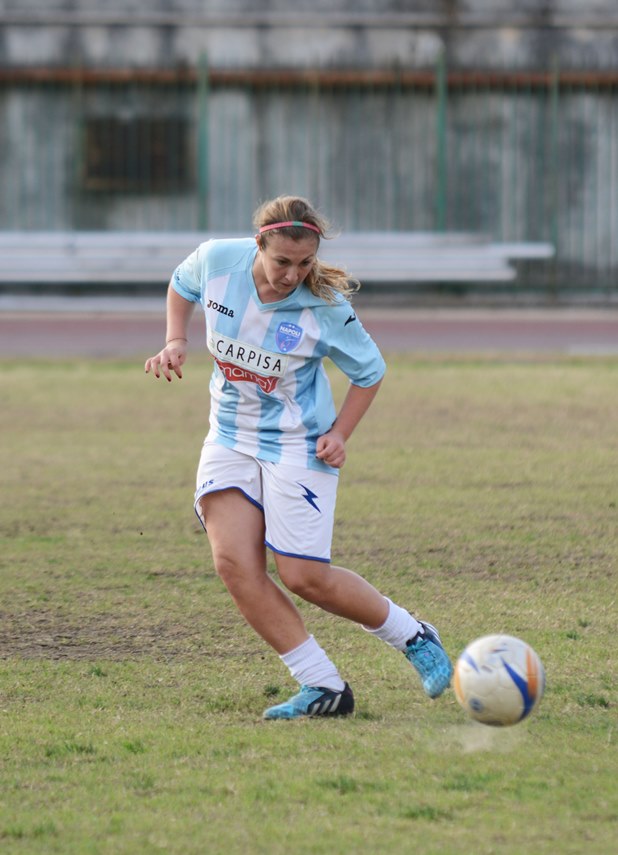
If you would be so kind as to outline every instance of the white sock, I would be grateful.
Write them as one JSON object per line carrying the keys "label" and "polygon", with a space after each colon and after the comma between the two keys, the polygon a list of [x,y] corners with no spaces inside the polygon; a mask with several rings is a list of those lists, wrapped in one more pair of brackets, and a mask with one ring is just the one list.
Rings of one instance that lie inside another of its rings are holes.
{"label": "white sock", "polygon": [[423,631],[422,625],[404,609],[395,604],[389,599],[385,597],[389,607],[389,612],[386,620],[384,624],[376,629],[371,629],[365,626],[364,629],[400,651],[406,650],[407,642],[419,633]]}
{"label": "white sock", "polygon": [[292,676],[299,684],[314,687],[328,688],[334,691],[343,691],[345,684],[336,667],[311,635],[308,639],[296,648],[279,657],[288,667]]}

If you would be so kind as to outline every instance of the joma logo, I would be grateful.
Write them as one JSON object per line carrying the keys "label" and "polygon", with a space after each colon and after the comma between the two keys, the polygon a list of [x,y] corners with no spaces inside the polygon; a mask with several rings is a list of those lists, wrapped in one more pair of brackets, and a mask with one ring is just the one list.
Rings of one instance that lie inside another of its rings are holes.
{"label": "joma logo", "polygon": [[229,317],[234,318],[234,311],[223,305],[216,302],[212,300],[208,300],[207,308],[211,308],[216,311]]}

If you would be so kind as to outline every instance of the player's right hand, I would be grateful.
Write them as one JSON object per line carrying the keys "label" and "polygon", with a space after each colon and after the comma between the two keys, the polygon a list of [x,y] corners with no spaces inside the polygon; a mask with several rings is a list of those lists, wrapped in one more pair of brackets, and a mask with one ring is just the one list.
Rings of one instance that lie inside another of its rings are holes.
{"label": "player's right hand", "polygon": [[180,379],[182,379],[182,366],[186,360],[187,354],[187,343],[180,339],[173,340],[162,349],[158,354],[146,360],[145,367],[145,374],[152,372],[158,380],[162,374],[170,383],[172,379],[172,372]]}

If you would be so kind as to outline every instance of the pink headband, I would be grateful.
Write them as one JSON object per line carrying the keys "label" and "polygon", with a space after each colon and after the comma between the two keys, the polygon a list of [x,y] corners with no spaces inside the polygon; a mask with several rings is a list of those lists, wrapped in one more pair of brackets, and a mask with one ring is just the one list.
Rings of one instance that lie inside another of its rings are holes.
{"label": "pink headband", "polygon": [[264,225],[258,229],[260,234],[264,232],[280,228],[291,227],[303,227],[312,230],[321,235],[321,232],[319,228],[311,223],[299,221],[288,221],[282,222]]}

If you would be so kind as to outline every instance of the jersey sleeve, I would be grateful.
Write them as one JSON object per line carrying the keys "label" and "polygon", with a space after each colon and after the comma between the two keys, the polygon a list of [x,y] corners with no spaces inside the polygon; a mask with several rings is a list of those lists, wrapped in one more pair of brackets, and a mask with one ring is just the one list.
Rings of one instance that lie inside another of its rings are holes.
{"label": "jersey sleeve", "polygon": [[380,381],[386,372],[386,365],[378,347],[361,323],[351,305],[347,303],[332,307],[332,314],[329,312],[327,355],[350,380],[353,384],[362,387],[369,387]]}
{"label": "jersey sleeve", "polygon": [[183,261],[179,264],[172,276],[172,286],[179,295],[190,302],[203,302],[203,295],[206,279],[204,269],[208,254],[208,241],[201,245]]}

